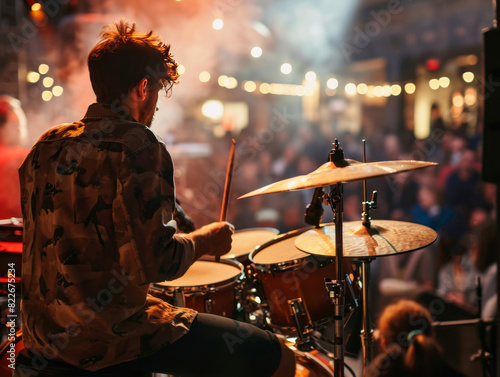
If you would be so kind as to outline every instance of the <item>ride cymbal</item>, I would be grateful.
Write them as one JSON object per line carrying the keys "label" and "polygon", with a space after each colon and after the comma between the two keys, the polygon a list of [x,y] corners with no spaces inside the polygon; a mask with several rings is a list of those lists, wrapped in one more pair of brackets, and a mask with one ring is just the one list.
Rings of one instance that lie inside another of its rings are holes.
{"label": "ride cymbal", "polygon": [[[343,257],[354,258],[367,258],[391,255],[421,249],[433,243],[437,237],[437,233],[431,228],[418,224],[388,220],[372,220],[369,228],[364,226],[360,221],[343,222]],[[320,228],[309,230],[299,236],[295,241],[295,245],[299,250],[314,255],[332,257],[336,257],[335,230],[335,225],[328,225]]]}
{"label": "ride cymbal", "polygon": [[327,162],[314,171],[308,174],[291,178],[276,182],[246,194],[238,198],[239,199],[266,194],[320,187],[324,187],[338,183],[354,181],[359,180],[398,173],[437,165],[437,163],[431,162],[409,160],[391,161],[385,161],[366,163],[359,162],[351,159],[346,159],[338,162]]}

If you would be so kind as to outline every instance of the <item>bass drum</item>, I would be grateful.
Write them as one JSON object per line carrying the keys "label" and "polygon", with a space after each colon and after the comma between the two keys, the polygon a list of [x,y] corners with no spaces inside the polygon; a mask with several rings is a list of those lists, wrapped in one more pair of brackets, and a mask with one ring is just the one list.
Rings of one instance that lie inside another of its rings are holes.
{"label": "bass drum", "polygon": [[[303,328],[321,329],[333,322],[334,307],[325,287],[325,278],[337,279],[334,258],[330,258],[310,255],[298,250],[294,244],[297,237],[313,227],[290,232],[282,235],[254,250],[250,255],[249,259],[254,266],[257,276],[257,281],[261,286],[263,304],[268,313],[272,328],[285,335],[295,335],[297,326],[291,307],[298,313],[299,324]],[[358,284],[358,269],[356,265],[352,265],[348,258],[343,259],[343,270],[353,283],[346,281],[346,294],[345,307],[347,312],[358,305],[358,299],[361,290]]]}

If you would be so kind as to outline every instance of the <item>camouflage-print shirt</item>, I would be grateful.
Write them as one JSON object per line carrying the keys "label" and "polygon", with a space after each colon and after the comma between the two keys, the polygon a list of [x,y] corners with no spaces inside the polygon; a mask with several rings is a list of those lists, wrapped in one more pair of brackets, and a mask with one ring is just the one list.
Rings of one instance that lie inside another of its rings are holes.
{"label": "camouflage-print shirt", "polygon": [[100,104],[92,104],[81,121],[56,127],[46,132],[33,147],[19,170],[24,224],[22,279],[22,320],[24,345],[37,355],[48,360],[57,357],[73,365],[89,370],[95,370],[150,354],[181,337],[188,331],[196,312],[185,308],[178,308],[148,294],[149,283],[175,279],[183,275],[194,260],[194,242],[187,236],[178,235],[172,216],[175,200],[172,160],[160,138],[147,127]]}

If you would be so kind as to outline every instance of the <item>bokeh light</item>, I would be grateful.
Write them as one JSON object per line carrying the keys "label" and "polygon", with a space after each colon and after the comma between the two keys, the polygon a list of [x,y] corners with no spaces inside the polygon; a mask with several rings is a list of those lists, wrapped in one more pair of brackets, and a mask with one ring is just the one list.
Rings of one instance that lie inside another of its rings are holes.
{"label": "bokeh light", "polygon": [[288,74],[292,72],[292,68],[291,64],[287,63],[283,63],[280,68],[280,71],[284,74]]}
{"label": "bokeh light", "polygon": [[261,48],[257,46],[256,46],[251,49],[251,56],[255,58],[257,58],[261,57],[263,52]]}
{"label": "bokeh light", "polygon": [[214,20],[212,24],[213,29],[217,30],[221,30],[223,28],[224,24],[223,20],[219,18],[218,18]]}
{"label": "bokeh light", "polygon": [[204,83],[209,81],[211,77],[210,73],[206,71],[204,71],[199,74],[199,80]]}

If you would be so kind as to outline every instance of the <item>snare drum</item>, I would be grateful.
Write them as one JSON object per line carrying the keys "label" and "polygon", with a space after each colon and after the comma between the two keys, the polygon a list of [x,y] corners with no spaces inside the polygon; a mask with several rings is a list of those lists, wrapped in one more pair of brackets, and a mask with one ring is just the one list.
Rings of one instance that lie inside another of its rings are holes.
{"label": "snare drum", "polygon": [[248,228],[250,229],[236,230],[232,236],[232,243],[230,252],[221,256],[222,259],[234,259],[245,265],[247,264],[249,253],[259,246],[273,239],[278,235],[279,231],[273,228]]}
{"label": "snare drum", "polygon": [[237,293],[239,289],[238,285],[243,279],[243,267],[239,262],[222,260],[218,262],[211,260],[199,260],[194,262],[183,276],[175,280],[152,284],[150,289],[162,298],[173,305],[183,307],[187,307],[203,313],[209,313],[232,318],[237,305],[236,302]]}
{"label": "snare drum", "polygon": [[[250,255],[249,259],[253,263],[265,297],[262,298],[271,320],[271,326],[285,335],[291,335],[296,333],[296,324],[292,311],[291,304],[303,310],[300,322],[301,327],[310,325],[317,330],[333,322],[334,306],[326,291],[324,278],[336,279],[336,274],[334,258],[321,257],[307,254],[297,249],[294,244],[297,236],[312,228],[306,228],[284,234],[254,250]],[[346,273],[352,275],[353,269],[348,259],[344,258],[343,266]],[[350,293],[350,288],[346,287],[346,310],[353,299]]]}

